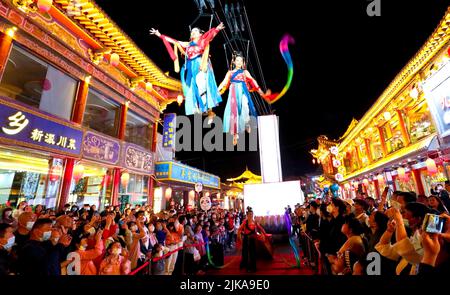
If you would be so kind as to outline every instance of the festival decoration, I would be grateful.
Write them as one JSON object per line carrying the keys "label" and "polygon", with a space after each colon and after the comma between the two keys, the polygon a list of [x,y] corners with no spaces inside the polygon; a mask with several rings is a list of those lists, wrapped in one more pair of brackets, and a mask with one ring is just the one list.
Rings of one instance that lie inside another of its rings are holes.
{"label": "festival decoration", "polygon": [[344,178],[342,174],[341,173],[337,173],[335,176],[336,181],[341,182],[342,182]]}
{"label": "festival decoration", "polygon": [[356,189],[358,189],[359,185],[359,182],[358,181],[354,181],[353,183],[353,187]]}
{"label": "festival decoration", "polygon": [[386,121],[390,121],[392,117],[391,118],[391,113],[387,111],[387,112],[384,113],[383,116]]}
{"label": "festival decoration", "polygon": [[330,152],[334,155],[338,155],[339,151],[337,147],[335,146],[330,148]]}
{"label": "festival decoration", "polygon": [[346,183],[344,186],[346,190],[350,190],[351,187],[349,183]]}
{"label": "festival decoration", "polygon": [[53,166],[52,166],[49,173],[49,179],[51,182],[55,182],[58,181],[61,175],[62,171],[62,167],[57,165]]}
{"label": "festival decoration", "polygon": [[397,173],[400,180],[402,180],[402,181],[406,179],[406,172],[404,168],[402,167],[401,167],[397,169]]}
{"label": "festival decoration", "polygon": [[84,172],[84,166],[80,164],[77,164],[74,168],[73,175],[73,179],[74,177],[75,182],[77,182],[81,179],[83,178]]}
{"label": "festival decoration", "polygon": [[172,189],[173,188],[169,187],[165,190],[165,198],[168,200],[172,198]]}
{"label": "festival decoration", "polygon": [[43,12],[49,12],[53,4],[53,0],[38,0],[37,3],[37,5],[40,11]]}
{"label": "festival decoration", "polygon": [[128,172],[124,172],[123,174],[122,172],[121,179],[121,183],[123,187],[127,187],[130,179],[130,174]]}
{"label": "festival decoration", "polygon": [[293,79],[294,70],[293,65],[292,59],[289,50],[288,45],[291,44],[295,44],[295,41],[293,37],[288,34],[286,34],[282,39],[280,43],[280,51],[287,65],[288,69],[288,75],[287,82],[283,89],[280,93],[276,93],[270,94],[270,90],[268,94],[264,95],[264,99],[270,104],[273,104],[284,96],[290,87]]}
{"label": "festival decoration", "polygon": [[435,175],[438,171],[436,164],[434,160],[430,158],[429,157],[426,161],[427,170],[429,175],[431,176]]}
{"label": "festival decoration", "polygon": [[379,185],[381,185],[385,184],[385,180],[382,174],[379,174],[377,177],[377,178]]}
{"label": "festival decoration", "polygon": [[363,181],[363,185],[366,187],[370,186],[369,185],[369,181],[366,177]]}
{"label": "festival decoration", "polygon": [[117,67],[120,63],[120,58],[118,54],[116,53],[112,53],[110,57],[110,64],[115,67]]}
{"label": "festival decoration", "polygon": [[336,159],[333,160],[333,165],[335,168],[339,168],[341,165],[341,161],[340,161]]}

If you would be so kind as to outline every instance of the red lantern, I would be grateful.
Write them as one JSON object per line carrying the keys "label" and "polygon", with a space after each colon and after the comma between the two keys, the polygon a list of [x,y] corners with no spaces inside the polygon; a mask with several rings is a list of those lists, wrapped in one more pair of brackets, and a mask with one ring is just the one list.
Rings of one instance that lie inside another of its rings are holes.
{"label": "red lantern", "polygon": [[402,167],[401,167],[397,169],[397,173],[400,180],[404,181],[406,178],[406,172],[404,168]]}
{"label": "red lantern", "polygon": [[59,180],[60,176],[61,176],[62,168],[61,166],[52,166],[49,173],[49,179],[51,182],[55,182]]}
{"label": "red lantern", "polygon": [[117,67],[118,66],[120,62],[120,58],[118,54],[116,53],[112,53],[110,56],[110,64],[115,67]]}
{"label": "red lantern", "polygon": [[438,171],[436,164],[434,160],[430,158],[428,158],[426,162],[427,170],[430,176],[431,176],[435,175]]}
{"label": "red lantern", "polygon": [[73,176],[74,180],[77,182],[81,179],[83,178],[84,172],[84,166],[80,164],[79,164],[74,167]]}
{"label": "red lantern", "polygon": [[123,187],[127,187],[129,182],[130,177],[129,173],[125,172],[123,173],[122,174],[121,179],[121,183]]}
{"label": "red lantern", "polygon": [[381,187],[385,182],[383,175],[379,174],[377,177],[378,182]]}
{"label": "red lantern", "polygon": [[43,12],[49,12],[53,4],[53,0],[38,0],[37,3],[37,5],[40,11]]}

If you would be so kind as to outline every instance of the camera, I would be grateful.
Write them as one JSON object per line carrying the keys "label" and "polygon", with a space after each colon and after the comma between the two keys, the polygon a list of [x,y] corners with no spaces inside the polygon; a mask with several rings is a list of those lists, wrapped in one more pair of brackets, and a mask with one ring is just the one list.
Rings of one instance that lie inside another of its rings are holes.
{"label": "camera", "polygon": [[445,219],[439,216],[440,215],[430,214],[426,214],[422,227],[422,230],[428,233],[442,233],[444,226]]}

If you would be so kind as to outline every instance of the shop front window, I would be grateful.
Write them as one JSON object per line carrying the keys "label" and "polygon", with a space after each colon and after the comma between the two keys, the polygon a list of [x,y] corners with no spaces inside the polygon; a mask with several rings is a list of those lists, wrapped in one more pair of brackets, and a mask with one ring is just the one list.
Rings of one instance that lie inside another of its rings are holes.
{"label": "shop front window", "polygon": [[402,113],[411,142],[415,143],[424,138],[430,135],[435,132],[435,128],[432,122],[431,115],[425,100],[415,106],[407,113],[403,112]]}
{"label": "shop front window", "polygon": [[133,143],[143,147],[149,150],[151,149],[152,145],[153,128],[150,122],[142,118],[133,112],[129,111],[127,117],[126,134],[125,134],[127,142]]}
{"label": "shop front window", "polygon": [[355,149],[352,149],[351,156],[352,167],[352,171],[356,171],[360,169],[359,166],[358,155]]}
{"label": "shop front window", "polygon": [[105,168],[104,167],[80,163],[84,168],[80,179],[72,179],[69,199],[69,203],[77,204],[78,206],[82,206],[83,204],[96,205],[98,210],[102,210],[106,206],[111,205],[112,201],[113,174],[113,170]]}
{"label": "shop front window", "polygon": [[382,127],[384,137],[386,142],[386,146],[388,154],[392,153],[404,147],[405,146],[403,141],[400,124],[398,119],[398,115],[396,114],[389,123],[387,123]]}
{"label": "shop front window", "polygon": [[63,160],[59,159],[19,152],[6,149],[0,149],[0,208],[7,207],[15,207],[22,201],[26,201],[30,206],[43,205],[47,208],[54,208],[56,205],[56,201],[62,180]]}
{"label": "shop front window", "polygon": [[0,84],[0,95],[5,96],[39,109],[67,120],[71,120],[71,114],[78,83],[74,79],[17,46],[13,46]]}
{"label": "shop front window", "polygon": [[383,157],[383,153],[382,146],[380,141],[379,134],[375,134],[377,135],[373,135],[370,141],[370,145],[372,157],[373,161],[375,162],[379,160]]}
{"label": "shop front window", "polygon": [[121,182],[119,190],[120,198],[119,203],[130,203],[135,205],[137,204],[142,205],[148,202],[148,194],[149,176],[145,176],[133,174],[130,174],[129,180],[127,184]]}
{"label": "shop front window", "polygon": [[359,144],[358,147],[359,158],[361,159],[362,167],[367,167],[365,166],[369,165],[369,160],[366,151],[366,147],[365,143],[361,143],[363,144]]}
{"label": "shop front window", "polygon": [[401,191],[405,191],[410,192],[408,191],[416,192],[418,191],[414,177],[415,176],[411,173],[407,173],[407,179],[401,180],[397,177],[395,178],[396,189]]}
{"label": "shop front window", "polygon": [[102,133],[113,137],[117,136],[118,129],[120,117],[120,105],[100,93],[90,88],[89,90],[86,107],[83,121],[83,125],[87,127]]}

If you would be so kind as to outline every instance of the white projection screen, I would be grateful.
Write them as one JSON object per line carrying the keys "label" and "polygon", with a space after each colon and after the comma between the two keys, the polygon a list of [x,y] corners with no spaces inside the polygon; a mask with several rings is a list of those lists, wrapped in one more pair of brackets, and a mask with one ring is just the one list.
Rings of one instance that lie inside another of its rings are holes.
{"label": "white projection screen", "polygon": [[293,211],[294,207],[297,203],[304,204],[304,195],[301,189],[300,181],[290,181],[288,182],[254,184],[244,185],[244,203],[245,207],[250,206],[253,210],[255,216],[260,216],[283,215],[285,212],[284,208],[289,204]]}

